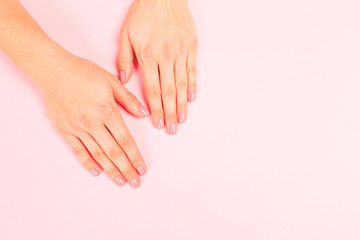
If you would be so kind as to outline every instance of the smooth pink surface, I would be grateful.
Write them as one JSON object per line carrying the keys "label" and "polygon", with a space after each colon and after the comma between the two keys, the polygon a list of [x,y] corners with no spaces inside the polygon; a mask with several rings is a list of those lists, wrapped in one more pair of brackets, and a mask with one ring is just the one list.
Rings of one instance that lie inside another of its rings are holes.
{"label": "smooth pink surface", "polygon": [[[105,176],[95,177],[83,169],[68,147],[55,131],[47,117],[39,95],[26,78],[3,53],[0,57],[0,145],[1,150],[0,185],[0,239],[8,240],[19,239],[55,240],[72,239],[103,240],[130,239],[182,240],[186,239],[271,240],[360,239],[360,18],[358,1],[324,1],[316,0],[294,1],[245,1],[189,0],[199,32],[199,91],[194,102],[190,106],[187,122],[180,125],[177,136],[169,136],[162,130],[155,129],[149,119],[142,120],[123,114],[148,164],[148,171],[140,188],[118,187]],[[90,59],[116,74],[117,36],[131,0],[51,0],[23,0],[25,6],[51,37],[76,54]],[[137,74],[126,86],[144,101]]]}

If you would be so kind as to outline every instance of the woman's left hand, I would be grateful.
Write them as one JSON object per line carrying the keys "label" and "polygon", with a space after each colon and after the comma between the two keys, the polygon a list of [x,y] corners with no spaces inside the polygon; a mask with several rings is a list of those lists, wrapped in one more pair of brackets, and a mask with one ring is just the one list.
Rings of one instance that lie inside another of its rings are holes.
{"label": "woman's left hand", "polygon": [[162,129],[166,123],[168,134],[175,134],[177,131],[177,123],[182,123],[186,121],[187,117],[187,101],[195,101],[196,91],[196,67],[197,35],[194,22],[186,0],[135,0],[130,9],[121,32],[120,43],[120,51],[118,63],[120,72],[120,78],[123,84],[129,81],[133,71],[133,61],[136,56],[144,78],[147,97],[155,126]]}

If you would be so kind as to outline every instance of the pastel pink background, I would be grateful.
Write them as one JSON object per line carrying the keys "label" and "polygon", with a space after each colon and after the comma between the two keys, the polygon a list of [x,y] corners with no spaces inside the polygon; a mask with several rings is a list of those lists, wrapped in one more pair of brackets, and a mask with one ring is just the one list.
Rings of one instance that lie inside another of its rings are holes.
{"label": "pastel pink background", "polygon": [[[150,119],[138,120],[124,113],[124,117],[148,164],[149,170],[140,189],[122,188],[116,186],[104,175],[96,179],[85,171],[66,144],[55,131],[48,119],[39,95],[26,78],[4,54],[0,55],[0,239],[9,240],[31,239],[44,240],[82,239],[92,240],[139,239],[174,240],[186,239],[267,240],[360,239],[360,22],[358,0],[331,1],[319,0],[287,1],[282,0],[269,1],[189,0],[199,33],[199,50],[198,61],[199,89],[197,101],[190,106],[188,122],[182,125],[177,136],[169,136],[153,127]],[[91,59],[111,72],[116,74],[117,36],[131,0],[35,0],[22,0],[23,4],[51,37],[75,54]],[[127,86],[144,102],[137,73]]]}

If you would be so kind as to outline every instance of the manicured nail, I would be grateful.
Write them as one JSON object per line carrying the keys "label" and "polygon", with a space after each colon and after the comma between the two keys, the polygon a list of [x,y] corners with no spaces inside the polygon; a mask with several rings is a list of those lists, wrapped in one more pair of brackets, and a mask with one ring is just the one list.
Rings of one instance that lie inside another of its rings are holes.
{"label": "manicured nail", "polygon": [[125,73],[122,71],[120,71],[120,80],[124,85],[125,81]]}
{"label": "manicured nail", "polygon": [[125,180],[121,178],[123,177],[118,177],[115,179],[117,183],[121,186],[125,185],[127,183],[124,181]]}
{"label": "manicured nail", "polygon": [[141,105],[139,106],[139,110],[142,114],[147,115],[149,114],[149,110],[145,107]]}
{"label": "manicured nail", "polygon": [[191,102],[195,101],[195,92],[191,92],[190,95],[190,100]]}
{"label": "manicured nail", "polygon": [[99,173],[97,169],[93,168],[90,170],[93,175],[95,176],[99,176]]}
{"label": "manicured nail", "polygon": [[164,123],[163,119],[159,119],[161,120],[158,120],[157,127],[160,129],[164,127]]}
{"label": "manicured nail", "polygon": [[135,179],[131,179],[129,184],[131,184],[129,185],[135,188],[139,187],[139,184],[137,180]]}
{"label": "manicured nail", "polygon": [[180,123],[184,123],[186,120],[186,114],[183,112],[179,114],[179,121]]}
{"label": "manicured nail", "polygon": [[141,176],[145,175],[146,172],[145,171],[142,167],[138,167],[137,172],[138,170],[139,175],[141,175]]}
{"label": "manicured nail", "polygon": [[176,133],[177,129],[177,128],[176,124],[171,124],[169,131],[170,134],[173,135]]}

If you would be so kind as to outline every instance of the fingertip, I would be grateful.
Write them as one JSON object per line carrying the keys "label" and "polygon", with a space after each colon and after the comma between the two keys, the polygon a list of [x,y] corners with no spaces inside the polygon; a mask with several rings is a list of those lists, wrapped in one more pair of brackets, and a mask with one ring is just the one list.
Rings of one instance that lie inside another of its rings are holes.
{"label": "fingertip", "polygon": [[178,121],[179,123],[183,123],[187,120],[187,116],[186,112],[182,112],[180,113],[179,113],[178,117]]}
{"label": "fingertip", "polygon": [[190,91],[189,97],[188,101],[189,99],[189,102],[194,102],[196,97],[196,94],[193,90],[191,93]]}
{"label": "fingertip", "polygon": [[126,83],[126,76],[124,71],[120,71],[119,74],[119,78],[121,83],[124,84]]}
{"label": "fingertip", "polygon": [[115,179],[116,183],[120,186],[124,186],[126,184],[126,180],[122,177],[120,176]]}
{"label": "fingertip", "polygon": [[140,186],[140,180],[134,178],[132,179],[128,182],[131,187],[134,188],[139,188]]}
{"label": "fingertip", "polygon": [[172,124],[171,125],[167,127],[167,130],[168,134],[173,135],[175,135],[177,132],[178,128],[177,124],[174,123]]}
{"label": "fingertip", "polygon": [[140,167],[137,168],[137,171],[140,176],[144,176],[146,173],[146,172],[145,168],[144,168],[140,166]]}
{"label": "fingertip", "polygon": [[139,106],[139,110],[141,113],[143,117],[147,117],[150,113],[148,109],[144,106],[140,104]]}
{"label": "fingertip", "polygon": [[90,171],[93,176],[99,176],[101,171],[95,168],[91,168]]}
{"label": "fingertip", "polygon": [[121,67],[119,66],[118,78],[123,85],[129,82],[131,77],[133,73],[133,67],[131,66],[124,67],[124,66]]}
{"label": "fingertip", "polygon": [[165,124],[164,125],[164,120],[162,119],[156,120],[154,117],[153,122],[154,120],[154,125],[159,129],[160,129],[164,128]]}

